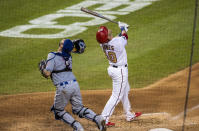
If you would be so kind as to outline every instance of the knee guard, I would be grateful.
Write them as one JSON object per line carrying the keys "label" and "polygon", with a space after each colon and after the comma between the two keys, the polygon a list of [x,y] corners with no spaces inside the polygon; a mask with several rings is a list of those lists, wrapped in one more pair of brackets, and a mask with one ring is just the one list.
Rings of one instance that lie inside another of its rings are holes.
{"label": "knee guard", "polygon": [[83,106],[78,110],[79,109],[74,109],[72,110],[73,114],[77,115],[81,118],[83,118],[88,114],[89,114],[88,110],[87,112],[88,108],[86,108]]}
{"label": "knee guard", "polygon": [[60,110],[55,108],[54,105],[53,105],[50,110],[52,112],[53,112],[56,120],[61,120],[62,117],[58,115],[58,113],[63,111],[65,110]]}
{"label": "knee guard", "polygon": [[57,120],[61,120],[66,123],[69,124],[72,128],[73,126],[74,131],[78,130],[78,131],[82,130],[80,131],[83,131],[83,128],[80,123],[73,118],[69,113],[64,110],[61,110],[57,109],[53,106],[52,105],[51,111],[53,111],[55,116],[56,121]]}
{"label": "knee guard", "polygon": [[83,106],[80,108],[71,110],[73,111],[73,114],[77,115],[81,118],[86,118],[86,119],[94,121],[96,114],[97,113],[95,113],[90,109]]}

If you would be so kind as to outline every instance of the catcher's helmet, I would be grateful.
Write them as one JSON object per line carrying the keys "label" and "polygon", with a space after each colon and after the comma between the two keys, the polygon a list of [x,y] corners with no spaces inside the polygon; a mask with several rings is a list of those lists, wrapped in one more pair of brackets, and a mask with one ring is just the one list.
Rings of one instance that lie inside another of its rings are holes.
{"label": "catcher's helmet", "polygon": [[67,40],[64,40],[63,48],[62,49],[62,53],[68,53],[72,51],[74,46],[71,40],[69,39],[65,39]]}
{"label": "catcher's helmet", "polygon": [[100,27],[96,34],[96,38],[98,42],[102,44],[108,42],[108,31],[107,27],[103,26],[100,26]]}
{"label": "catcher's helmet", "polygon": [[85,41],[81,39],[77,39],[72,41],[74,45],[74,47],[72,51],[74,53],[82,54],[85,50],[86,46],[85,42],[83,42]]}

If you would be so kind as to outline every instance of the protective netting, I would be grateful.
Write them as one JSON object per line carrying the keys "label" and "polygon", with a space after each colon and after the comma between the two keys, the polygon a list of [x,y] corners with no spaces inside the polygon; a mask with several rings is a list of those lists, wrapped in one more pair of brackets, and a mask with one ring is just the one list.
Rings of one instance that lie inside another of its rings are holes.
{"label": "protective netting", "polygon": [[[195,10],[194,15],[193,26],[192,41],[192,45],[190,57],[189,73],[188,78],[187,87],[186,96],[184,108],[184,115],[183,120],[182,131],[186,130],[185,129],[186,120],[187,116],[188,106],[187,107],[189,100],[189,93],[191,85],[192,68],[194,53],[195,40],[196,34],[197,21],[197,17],[198,11],[197,13],[198,7],[198,0],[195,0]],[[194,108],[198,107],[199,107],[199,106],[197,106]]]}
{"label": "protective netting", "polygon": [[[114,36],[120,34],[120,28],[115,24],[80,11],[81,6],[97,12],[111,19],[111,20],[124,22],[130,25],[128,32],[128,44],[126,48],[128,59],[128,79],[131,89],[129,94],[129,98],[132,108],[132,112],[142,112],[143,115],[131,122],[126,121],[121,101],[116,107],[110,119],[116,125],[107,129],[109,131],[191,131],[199,131],[199,22],[198,17],[199,13],[198,4],[198,0],[76,0],[72,1],[68,0],[50,0],[46,1],[36,0],[0,0],[0,104],[0,131],[28,130],[32,131],[55,130],[61,130],[73,131],[70,126],[60,121],[55,121],[53,114],[49,110],[53,103],[55,88],[50,79],[47,80],[41,77],[37,67],[38,62],[42,59],[46,59],[49,52],[56,51],[62,38],[77,39],[83,39],[86,45],[85,53],[81,54],[72,54],[73,64],[73,72],[80,87],[84,105],[99,114],[100,114],[111,95],[112,87],[112,80],[106,71],[109,64],[105,55],[96,39],[96,33],[101,25],[111,29]],[[86,131],[98,131],[96,125],[92,122],[72,115],[75,119],[80,122]],[[65,109],[72,114],[70,103]]]}

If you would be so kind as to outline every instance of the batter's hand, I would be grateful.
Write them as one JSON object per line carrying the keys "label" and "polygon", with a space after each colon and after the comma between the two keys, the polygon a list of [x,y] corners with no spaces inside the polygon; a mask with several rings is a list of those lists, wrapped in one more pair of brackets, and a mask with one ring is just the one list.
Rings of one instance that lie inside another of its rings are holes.
{"label": "batter's hand", "polygon": [[127,33],[129,25],[125,23],[119,21],[118,24],[118,25],[121,30],[125,30]]}

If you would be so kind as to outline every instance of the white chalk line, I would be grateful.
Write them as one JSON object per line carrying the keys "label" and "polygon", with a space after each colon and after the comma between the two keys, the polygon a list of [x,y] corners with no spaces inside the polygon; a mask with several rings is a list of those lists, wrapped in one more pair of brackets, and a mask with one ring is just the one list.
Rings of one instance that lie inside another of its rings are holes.
{"label": "white chalk line", "polygon": [[[177,115],[173,117],[172,116],[172,120],[176,120],[183,116],[184,114],[184,112],[182,112]],[[192,108],[187,110],[187,114],[188,113],[195,110],[199,108],[199,105],[193,107]]]}
{"label": "white chalk line", "polygon": [[148,116],[161,115],[171,116],[169,113],[165,112],[160,112],[158,113],[146,113],[141,115],[144,116]]}
{"label": "white chalk line", "polygon": [[[140,117],[145,116],[157,116],[162,115],[168,117],[172,116],[168,113],[166,112],[159,112],[157,113],[146,113],[141,115]],[[114,115],[110,117],[112,118],[124,118],[127,116],[124,114],[122,115]]]}
{"label": "white chalk line", "polygon": [[[159,115],[164,116],[166,116],[168,119],[169,120],[173,121],[178,119],[184,115],[184,112],[182,112],[173,117],[171,117],[171,114],[166,112],[158,112],[154,113],[146,113],[141,115],[141,117],[144,116],[161,116]],[[199,105],[197,105],[187,110],[187,112],[191,112],[199,108]],[[113,115],[112,118],[125,118],[125,114],[121,115],[117,116],[119,115]],[[185,124],[188,125],[195,125],[199,123],[189,122]]]}

